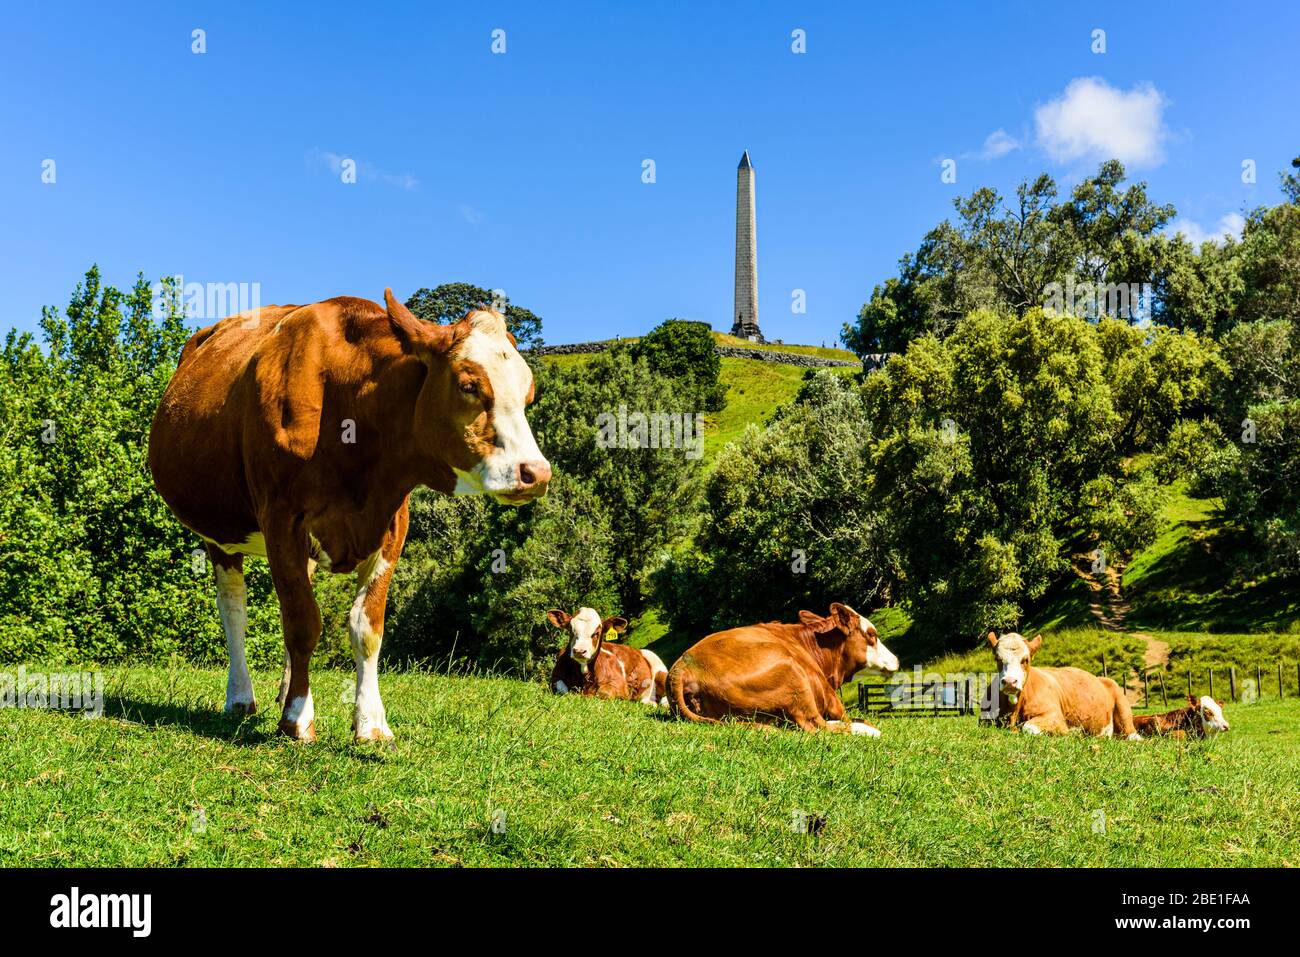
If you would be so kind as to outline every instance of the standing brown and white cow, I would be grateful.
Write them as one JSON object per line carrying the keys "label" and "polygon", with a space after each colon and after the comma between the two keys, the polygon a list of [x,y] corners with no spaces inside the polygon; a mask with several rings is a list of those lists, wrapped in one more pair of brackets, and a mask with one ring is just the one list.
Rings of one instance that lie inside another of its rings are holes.
{"label": "standing brown and white cow", "polygon": [[356,575],[356,597],[348,620],[357,673],[353,730],[358,741],[391,739],[377,680],[386,593],[408,529],[408,495],[420,484],[444,493],[486,493],[504,504],[521,505],[544,494],[552,471],[539,449],[523,412],[533,398],[533,379],[500,313],[479,310],[448,326],[419,321],[386,290],[386,308],[368,300],[343,296],[306,306],[269,306],[223,320],[196,333],[188,342],[152,423],[149,458],[155,486],[179,520],[204,539],[216,568],[217,601],[231,661],[224,708],[231,713],[253,713],[257,706],[245,656],[246,596],[242,556],[265,556],[278,595],[286,650],[280,693],[281,732],[304,741],[316,738],[307,664],[321,633],[321,618],[310,583],[315,567]]}
{"label": "standing brown and white cow", "polygon": [[999,722],[1029,734],[1066,734],[1071,729],[1079,729],[1086,735],[1137,738],[1130,704],[1115,681],[1072,667],[1031,667],[1031,660],[1043,643],[1041,634],[1028,641],[1017,633],[1006,633],[1000,637],[989,631],[987,638],[997,660],[999,683]]}
{"label": "standing brown and white cow", "polygon": [[694,721],[713,722],[730,716],[771,724],[790,722],[805,730],[848,730],[855,734],[879,736],[879,731],[863,721],[844,722],[845,710],[837,692],[841,685],[862,670],[887,676],[899,668],[898,658],[881,643],[871,622],[846,605],[835,602],[826,618],[802,610],[799,624],[766,623],[728,630],[707,636],[687,650],[670,669],[667,683],[670,706],[676,716]]}

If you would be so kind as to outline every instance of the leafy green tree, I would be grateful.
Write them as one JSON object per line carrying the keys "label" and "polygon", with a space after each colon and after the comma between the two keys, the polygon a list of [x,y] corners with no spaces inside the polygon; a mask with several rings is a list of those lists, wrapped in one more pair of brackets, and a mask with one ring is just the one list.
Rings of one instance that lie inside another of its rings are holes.
{"label": "leafy green tree", "polygon": [[441,324],[455,323],[470,311],[487,308],[498,308],[506,318],[507,326],[515,337],[520,349],[528,349],[542,344],[542,319],[528,309],[512,304],[504,294],[465,283],[445,283],[433,289],[420,288],[404,303],[418,318]]}
{"label": "leafy green tree", "polygon": [[1159,230],[1174,216],[1173,206],[1152,203],[1142,182],[1124,187],[1125,171],[1121,163],[1109,160],[1059,203],[1056,182],[1045,174],[1021,184],[1009,205],[995,189],[983,188],[955,201],[956,222],[947,220],[926,234],[917,251],[900,259],[899,275],[876,287],[854,324],[846,324],[840,339],[857,354],[901,351],[910,340],[922,335],[947,336],[964,316],[979,309],[1008,310],[1020,315],[1047,302],[1049,284],[1072,280],[1096,284],[1128,284],[1150,282],[1159,269]]}
{"label": "leafy green tree", "polygon": [[[74,291],[65,313],[47,307],[40,322],[44,351],[30,335],[8,334],[0,362],[0,603],[0,659],[110,659],[181,654],[197,659],[217,659],[224,651],[224,639],[214,610],[210,568],[192,553],[202,544],[174,520],[152,487],[145,456],[151,418],[186,337],[178,289],[164,282],[160,315],[154,315],[153,291],[141,276],[127,294],[103,282],[98,268],[92,268]],[[254,660],[280,660],[278,620],[268,574],[250,575],[250,649]]]}
{"label": "leafy green tree", "polygon": [[725,405],[726,387],[720,382],[721,362],[715,348],[715,342],[711,329],[704,323],[669,318],[632,346],[633,359],[644,359],[655,373],[681,382],[695,398],[696,407],[704,411],[720,411]]}
{"label": "leafy green tree", "polygon": [[867,500],[870,430],[862,400],[851,379],[826,370],[810,377],[795,404],[782,411],[766,430],[751,424],[742,437],[724,449],[705,486],[706,517],[694,542],[680,546],[656,575],[656,592],[675,632],[698,637],[713,630],[761,620],[792,620],[800,609],[823,609],[837,600],[865,611],[885,596],[893,574],[881,519]]}
{"label": "leafy green tree", "polygon": [[867,412],[876,436],[870,455],[871,503],[883,519],[900,566],[900,596],[909,600],[919,626],[935,634],[974,636],[986,629],[1017,626],[1025,611],[1064,570],[1071,551],[1094,543],[1122,552],[1149,542],[1160,496],[1147,487],[1129,489],[1130,483],[1149,481],[1126,474],[1117,441],[1129,420],[1113,394],[1100,329],[1084,319],[1031,309],[1019,316],[980,311],[963,319],[946,339],[923,335],[863,384]]}

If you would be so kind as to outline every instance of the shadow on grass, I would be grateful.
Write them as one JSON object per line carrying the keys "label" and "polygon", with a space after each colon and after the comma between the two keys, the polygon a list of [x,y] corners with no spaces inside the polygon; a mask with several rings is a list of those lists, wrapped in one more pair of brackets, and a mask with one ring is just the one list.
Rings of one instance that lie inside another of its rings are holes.
{"label": "shadow on grass", "polygon": [[230,715],[203,707],[195,707],[171,703],[164,704],[121,695],[108,695],[105,699],[105,716],[151,727],[181,727],[197,735],[231,743],[254,745],[280,739],[278,734],[259,725],[260,716],[247,717]]}

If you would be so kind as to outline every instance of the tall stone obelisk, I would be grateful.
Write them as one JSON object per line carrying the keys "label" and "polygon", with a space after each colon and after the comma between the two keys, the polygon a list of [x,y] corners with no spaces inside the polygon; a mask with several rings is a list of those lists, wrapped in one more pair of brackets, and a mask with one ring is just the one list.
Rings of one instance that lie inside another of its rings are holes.
{"label": "tall stone obelisk", "polygon": [[764,342],[758,323],[758,298],[756,252],[755,173],[746,149],[741,159],[737,171],[736,211],[735,291],[732,335]]}

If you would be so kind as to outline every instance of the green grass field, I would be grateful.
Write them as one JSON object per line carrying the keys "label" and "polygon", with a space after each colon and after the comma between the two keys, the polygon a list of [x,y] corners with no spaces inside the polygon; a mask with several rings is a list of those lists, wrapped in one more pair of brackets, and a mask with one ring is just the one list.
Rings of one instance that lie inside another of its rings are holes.
{"label": "green grass field", "polygon": [[[0,866],[115,865],[137,866],[774,865],[1029,866],[1300,865],[1300,701],[1228,708],[1233,732],[1213,743],[1033,738],[979,726],[973,718],[883,718],[881,739],[671,722],[638,705],[548,695],[540,685],[502,679],[402,673],[380,679],[397,741],[389,748],[351,744],[346,673],[316,674],[318,745],[304,747],[276,737],[270,712],[242,722],[220,714],[223,672],[180,667],[115,669],[106,676],[108,707],[100,720],[23,709],[0,712]],[[254,676],[263,701],[270,702],[277,678],[267,672]]]}

